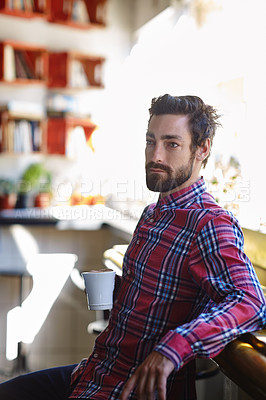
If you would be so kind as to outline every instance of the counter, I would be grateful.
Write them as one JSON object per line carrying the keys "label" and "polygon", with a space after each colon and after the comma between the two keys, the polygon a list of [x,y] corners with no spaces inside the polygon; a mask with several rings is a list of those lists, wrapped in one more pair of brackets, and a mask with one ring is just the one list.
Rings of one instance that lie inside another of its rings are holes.
{"label": "counter", "polygon": [[103,205],[95,205],[93,206],[60,206],[42,209],[38,208],[17,209],[0,211],[0,225],[7,226],[15,224],[26,225],[38,225],[36,226],[50,225],[59,230],[71,230],[88,231],[99,230],[104,226],[120,233],[124,238],[126,240],[130,241],[136,225],[138,221],[116,210],[112,209]]}

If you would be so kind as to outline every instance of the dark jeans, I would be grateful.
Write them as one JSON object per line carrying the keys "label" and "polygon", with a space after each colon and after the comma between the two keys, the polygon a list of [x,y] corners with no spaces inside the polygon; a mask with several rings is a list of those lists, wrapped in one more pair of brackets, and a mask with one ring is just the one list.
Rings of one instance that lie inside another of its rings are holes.
{"label": "dark jeans", "polygon": [[66,400],[70,394],[70,377],[75,365],[69,365],[63,367],[53,368],[22,375],[0,384],[0,399],[3,400]]}

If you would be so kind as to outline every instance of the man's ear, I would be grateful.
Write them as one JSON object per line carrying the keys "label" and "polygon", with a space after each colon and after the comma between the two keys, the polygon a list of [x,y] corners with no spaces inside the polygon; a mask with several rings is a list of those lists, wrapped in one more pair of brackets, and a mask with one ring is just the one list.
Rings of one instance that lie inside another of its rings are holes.
{"label": "man's ear", "polygon": [[203,162],[209,154],[210,150],[210,140],[211,139],[207,138],[203,145],[198,147],[196,151],[196,159],[199,161]]}

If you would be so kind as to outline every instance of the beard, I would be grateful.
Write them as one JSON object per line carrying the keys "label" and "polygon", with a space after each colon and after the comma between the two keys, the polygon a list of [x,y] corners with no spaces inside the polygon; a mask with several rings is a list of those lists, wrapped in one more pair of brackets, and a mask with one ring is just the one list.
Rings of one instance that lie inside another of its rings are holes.
{"label": "beard", "polygon": [[[146,183],[149,190],[162,193],[171,191],[176,188],[184,184],[191,177],[192,173],[194,161],[195,157],[193,153],[187,164],[180,167],[176,170],[172,170],[169,166],[164,165],[153,162],[149,162],[146,166]],[[150,168],[157,168],[162,170],[167,173],[163,176],[155,173],[149,172]]]}

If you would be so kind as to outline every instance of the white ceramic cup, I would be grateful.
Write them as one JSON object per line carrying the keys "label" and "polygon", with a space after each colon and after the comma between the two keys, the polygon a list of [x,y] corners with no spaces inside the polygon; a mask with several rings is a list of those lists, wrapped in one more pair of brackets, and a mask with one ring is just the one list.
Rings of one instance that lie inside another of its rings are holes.
{"label": "white ceramic cup", "polygon": [[89,310],[108,310],[112,309],[113,305],[113,294],[115,279],[115,271],[109,270],[98,270],[100,271],[92,270],[94,271],[84,272],[80,275],[82,275],[84,280],[87,297],[88,307]]}

